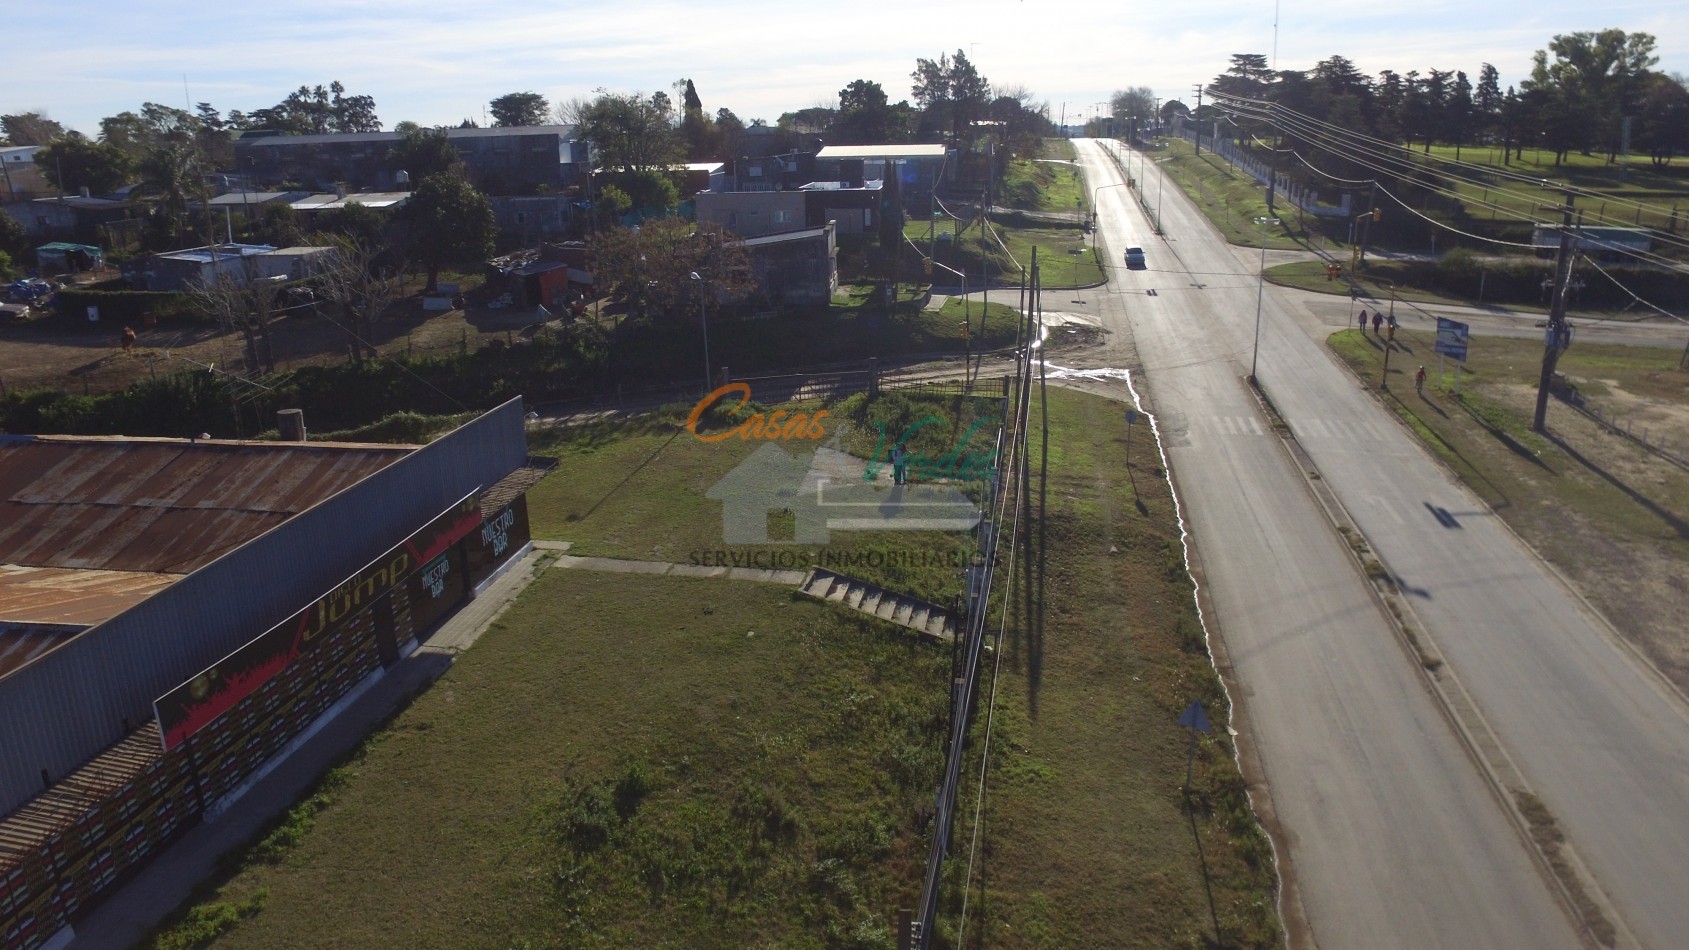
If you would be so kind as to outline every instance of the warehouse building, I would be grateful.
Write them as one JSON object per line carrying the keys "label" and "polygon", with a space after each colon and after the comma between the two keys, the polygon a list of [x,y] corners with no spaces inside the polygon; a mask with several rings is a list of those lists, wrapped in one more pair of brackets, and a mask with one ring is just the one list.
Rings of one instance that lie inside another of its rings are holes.
{"label": "warehouse building", "polygon": [[0,436],[0,949],[33,948],[62,940],[98,899],[192,825],[233,805],[248,784],[305,732],[428,638],[434,626],[529,549],[525,492],[544,472],[527,456],[522,403],[515,399],[424,447],[206,440]]}

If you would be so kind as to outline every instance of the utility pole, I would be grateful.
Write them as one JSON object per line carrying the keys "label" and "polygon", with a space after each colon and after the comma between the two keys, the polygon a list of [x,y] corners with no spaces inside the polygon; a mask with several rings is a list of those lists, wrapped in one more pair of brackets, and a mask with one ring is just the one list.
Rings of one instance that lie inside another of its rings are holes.
{"label": "utility pole", "polygon": [[1193,87],[1197,101],[1196,110],[1192,115],[1194,127],[1196,131],[1195,150],[1195,155],[1200,157],[1201,141],[1200,110],[1202,106],[1203,85],[1198,84]]}
{"label": "utility pole", "polygon": [[1544,433],[1549,389],[1560,354],[1570,345],[1570,329],[1566,322],[1565,307],[1572,265],[1574,194],[1568,189],[1565,193],[1565,203],[1561,208],[1563,216],[1561,237],[1556,268],[1556,282],[1545,338],[1545,347],[1532,427],[1536,433]]}
{"label": "utility pole", "polygon": [[1369,209],[1363,216],[1363,240],[1355,264],[1357,272],[1363,266],[1370,239],[1370,224],[1379,218],[1379,210],[1376,205],[1376,181],[1374,181],[1369,192]]}

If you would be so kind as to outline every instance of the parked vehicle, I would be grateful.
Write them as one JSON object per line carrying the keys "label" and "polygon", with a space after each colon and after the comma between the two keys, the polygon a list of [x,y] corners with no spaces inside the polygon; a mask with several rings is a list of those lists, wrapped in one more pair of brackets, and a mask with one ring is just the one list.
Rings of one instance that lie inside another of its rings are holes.
{"label": "parked vehicle", "polygon": [[55,285],[49,281],[36,278],[28,278],[15,281],[7,287],[7,293],[10,299],[26,303],[43,300],[51,295],[56,289]]}

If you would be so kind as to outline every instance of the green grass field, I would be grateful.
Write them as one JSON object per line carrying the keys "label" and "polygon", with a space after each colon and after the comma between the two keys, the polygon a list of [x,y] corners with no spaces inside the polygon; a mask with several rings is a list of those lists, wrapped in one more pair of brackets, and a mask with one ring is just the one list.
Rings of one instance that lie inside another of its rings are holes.
{"label": "green grass field", "polygon": [[1036,211],[1077,211],[1089,205],[1083,178],[1076,165],[1057,164],[1059,160],[1039,160],[1017,159],[1010,162],[999,186],[1000,204],[1006,208]]}
{"label": "green grass field", "polygon": [[[551,569],[443,677],[325,779],[264,839],[237,856],[153,946],[292,947],[306,945],[441,947],[665,946],[890,947],[896,909],[913,906],[921,881],[928,813],[942,758],[949,649],[775,586]],[[1044,561],[1030,577],[1038,614],[1013,606],[992,722],[990,790],[969,925],[971,945],[1202,946],[1216,919],[1226,946],[1275,945],[1271,866],[1223,735],[1200,744],[1193,795],[1180,795],[1185,735],[1173,721],[1190,698],[1203,698],[1222,733],[1226,712],[1195,616],[1170,497],[1148,429],[1140,426],[1128,461],[1118,402],[1053,390]],[[674,431],[673,418],[658,414],[618,426],[586,426],[534,442],[563,461],[530,495],[535,535],[575,539],[580,552],[670,558],[719,534],[719,515],[697,491],[738,456]],[[898,393],[883,406],[837,406],[842,415],[888,421],[929,407]],[[956,933],[962,888],[951,887],[937,946]],[[968,782],[956,839],[966,843],[974,830]]]}
{"label": "green grass field", "polygon": [[[1293,207],[1282,204],[1273,212],[1267,208],[1264,189],[1251,178],[1205,148],[1199,156],[1191,144],[1181,139],[1166,139],[1167,149],[1159,153],[1131,154],[1128,166],[1136,178],[1139,157],[1159,163],[1173,184],[1178,184],[1230,243],[1251,246],[1265,245],[1273,250],[1298,248],[1319,237],[1320,219],[1299,215]],[[1253,223],[1258,217],[1279,217],[1281,223],[1263,228]],[[1152,206],[1158,197],[1151,192],[1149,199]]]}

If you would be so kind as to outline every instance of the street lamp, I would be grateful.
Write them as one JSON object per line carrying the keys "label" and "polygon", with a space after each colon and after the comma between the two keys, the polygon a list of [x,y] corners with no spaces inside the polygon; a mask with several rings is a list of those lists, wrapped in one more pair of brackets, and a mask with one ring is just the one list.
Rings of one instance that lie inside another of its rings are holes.
{"label": "street lamp", "polygon": [[704,290],[704,280],[695,270],[689,274],[691,280],[695,282],[695,289],[698,295],[700,315],[700,322],[703,333],[703,351],[706,374],[705,375],[705,392],[709,392],[712,388],[711,363],[709,355],[707,322],[706,318]]}
{"label": "street lamp", "polygon": [[1100,229],[1100,208],[1099,201],[1100,191],[1111,188],[1128,186],[1130,182],[1118,182],[1111,184],[1101,185],[1093,190],[1092,217],[1093,251],[1097,244],[1097,233]]}
{"label": "street lamp", "polygon": [[1281,224],[1280,218],[1256,217],[1253,222],[1261,228],[1261,263],[1258,275],[1258,296],[1250,380],[1253,384],[1256,380],[1256,370],[1258,358],[1259,342],[1264,286],[1265,251],[1265,233],[1268,226]]}

